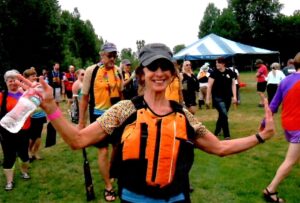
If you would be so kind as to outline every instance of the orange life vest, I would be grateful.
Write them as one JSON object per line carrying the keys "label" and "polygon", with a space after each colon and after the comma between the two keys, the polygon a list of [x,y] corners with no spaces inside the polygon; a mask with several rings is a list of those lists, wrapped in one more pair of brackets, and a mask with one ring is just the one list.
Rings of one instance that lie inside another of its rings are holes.
{"label": "orange life vest", "polygon": [[[161,117],[154,114],[147,106],[143,105],[143,97],[136,97],[132,100],[137,110],[136,114],[128,118],[123,125],[122,129],[116,129],[111,136],[120,136],[116,150],[116,156],[113,160],[112,165],[111,175],[118,178],[120,185],[132,191],[139,193],[139,191],[148,192],[153,196],[163,197],[178,192],[178,188],[184,187],[188,181],[188,171],[192,163],[193,157],[193,146],[189,139],[188,134],[195,133],[189,124],[183,111],[181,105],[174,101],[170,101],[173,109],[172,113]],[[179,181],[182,186],[177,186]]]}

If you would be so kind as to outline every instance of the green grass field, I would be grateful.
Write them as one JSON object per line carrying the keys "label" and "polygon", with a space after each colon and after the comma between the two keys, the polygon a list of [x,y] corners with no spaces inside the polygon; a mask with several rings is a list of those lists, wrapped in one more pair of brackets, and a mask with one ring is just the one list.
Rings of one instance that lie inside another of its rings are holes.
{"label": "green grass field", "polygon": [[[272,179],[278,167],[284,159],[288,144],[283,135],[280,123],[280,114],[275,115],[276,125],[276,134],[271,140],[248,151],[240,154],[222,158],[207,154],[199,150],[195,150],[195,161],[190,176],[191,181],[194,191],[191,196],[192,202],[199,203],[229,203],[236,202],[247,203],[264,202],[262,195],[262,191]],[[58,137],[56,146],[49,148],[42,148],[41,154],[44,159],[39,161],[34,161],[31,165],[30,172],[32,179],[26,182],[20,178],[20,171],[17,164],[15,174],[15,182],[16,186],[14,190],[9,192],[4,192],[5,179],[3,173],[0,176],[0,203],[39,203],[69,203],[86,202],[82,164],[83,164],[82,154],[81,150],[73,151]],[[255,88],[255,73],[242,73],[241,78],[243,82],[247,83],[247,86],[241,89],[242,104],[237,109],[231,108],[229,116],[230,127],[232,138],[244,137],[256,133],[259,124],[264,115],[263,109],[257,107],[258,99]],[[280,196],[289,202],[300,203],[300,168],[298,164],[293,170],[289,177],[280,185],[279,190]],[[92,172],[96,198],[93,202],[105,202],[103,198],[103,189],[104,185],[98,172],[97,159],[97,150],[93,146],[87,149]],[[217,114],[216,110],[211,109],[209,110],[199,110],[196,115],[209,130],[214,131]],[[2,150],[0,153],[0,160],[2,160]]]}

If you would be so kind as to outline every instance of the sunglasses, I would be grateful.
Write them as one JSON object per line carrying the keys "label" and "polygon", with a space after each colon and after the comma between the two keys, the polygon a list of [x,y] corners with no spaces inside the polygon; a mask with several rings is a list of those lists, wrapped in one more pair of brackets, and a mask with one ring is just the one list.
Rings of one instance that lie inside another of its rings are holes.
{"label": "sunglasses", "polygon": [[84,76],[84,73],[79,74],[82,76]]}
{"label": "sunglasses", "polygon": [[116,59],[118,57],[117,52],[110,52],[106,55],[108,58],[112,58]]}
{"label": "sunglasses", "polygon": [[174,69],[173,64],[165,60],[157,60],[153,62],[147,66],[146,66],[148,69],[149,70],[153,72],[155,72],[159,67],[162,71],[166,71],[170,70],[172,72]]}
{"label": "sunglasses", "polygon": [[185,64],[185,66],[191,66],[191,64]]}

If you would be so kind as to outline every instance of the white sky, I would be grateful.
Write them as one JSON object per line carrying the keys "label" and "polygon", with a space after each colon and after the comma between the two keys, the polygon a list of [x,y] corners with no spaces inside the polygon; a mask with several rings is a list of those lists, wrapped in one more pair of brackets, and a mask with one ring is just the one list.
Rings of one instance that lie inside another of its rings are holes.
{"label": "white sky", "polygon": [[[90,20],[94,28],[97,35],[110,42],[115,43],[119,51],[125,48],[130,48],[136,52],[136,40],[145,40],[146,43],[160,42],[165,44],[171,48],[179,44],[184,44],[187,46],[196,41],[200,23],[203,17],[204,12],[209,2],[213,3],[221,10],[227,6],[227,0],[57,0],[63,10],[73,11],[76,6],[79,10],[82,20]],[[300,9],[300,0],[279,0],[284,6],[281,12],[286,15],[292,15],[295,10]]]}

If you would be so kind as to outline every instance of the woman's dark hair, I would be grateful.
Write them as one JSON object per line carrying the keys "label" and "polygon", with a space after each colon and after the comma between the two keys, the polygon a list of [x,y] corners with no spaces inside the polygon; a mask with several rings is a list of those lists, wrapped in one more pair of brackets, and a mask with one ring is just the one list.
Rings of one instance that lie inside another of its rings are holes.
{"label": "woman's dark hair", "polygon": [[223,57],[219,57],[215,60],[219,63],[227,65],[226,64],[226,59]]}

